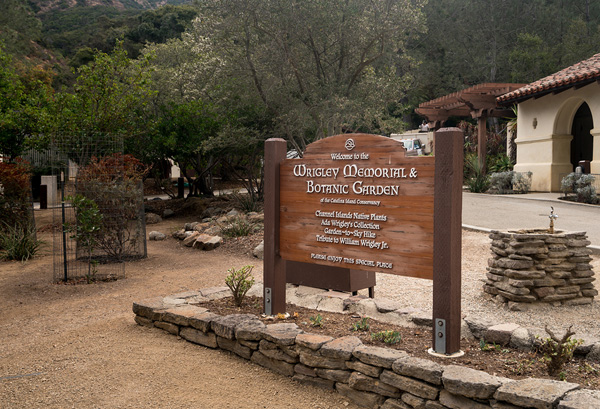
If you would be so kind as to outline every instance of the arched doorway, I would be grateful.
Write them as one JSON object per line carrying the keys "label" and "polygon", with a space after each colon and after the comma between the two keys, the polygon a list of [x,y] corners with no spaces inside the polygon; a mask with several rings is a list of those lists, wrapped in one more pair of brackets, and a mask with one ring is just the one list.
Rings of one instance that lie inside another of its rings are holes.
{"label": "arched doorway", "polygon": [[573,166],[573,171],[579,165],[579,161],[586,160],[592,161],[593,157],[593,137],[590,132],[593,128],[593,120],[591,111],[587,103],[584,102],[577,111],[573,119],[571,133],[573,137],[571,144],[571,163]]}

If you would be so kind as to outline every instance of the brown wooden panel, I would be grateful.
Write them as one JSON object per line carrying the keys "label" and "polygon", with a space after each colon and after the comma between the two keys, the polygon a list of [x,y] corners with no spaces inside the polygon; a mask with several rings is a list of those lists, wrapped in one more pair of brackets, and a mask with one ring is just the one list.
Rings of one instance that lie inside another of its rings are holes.
{"label": "brown wooden panel", "polygon": [[[363,134],[349,134],[330,137],[309,145],[303,158],[284,160],[280,166],[280,256],[285,259],[331,266],[381,272],[432,279],[433,275],[433,225],[435,161],[433,157],[406,157],[402,144],[387,137]],[[354,145],[346,147],[351,139]]]}

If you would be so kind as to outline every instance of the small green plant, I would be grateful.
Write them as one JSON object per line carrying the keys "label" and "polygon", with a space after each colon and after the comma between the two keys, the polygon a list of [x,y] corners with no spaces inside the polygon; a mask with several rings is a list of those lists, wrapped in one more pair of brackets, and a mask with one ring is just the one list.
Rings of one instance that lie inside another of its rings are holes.
{"label": "small green plant", "polygon": [[516,375],[524,375],[528,373],[533,367],[535,363],[535,359],[523,359],[519,360],[506,360],[505,365],[509,367],[510,371]]}
{"label": "small green plant", "polygon": [[7,223],[3,223],[3,226],[0,226],[0,258],[6,260],[18,260],[23,262],[28,260],[36,255],[40,249],[43,241],[37,240],[35,231],[32,226],[10,225]]}
{"label": "small green plant", "polygon": [[573,339],[570,337],[576,333],[571,330],[572,326],[569,327],[562,338],[558,338],[546,325],[545,330],[550,336],[549,338],[543,339],[536,337],[540,342],[538,350],[543,356],[543,360],[547,367],[549,375],[554,376],[560,373],[565,363],[569,362],[572,359],[575,348],[579,345],[583,343],[583,340],[577,339]]}
{"label": "small green plant", "polygon": [[504,153],[501,153],[492,158],[491,156],[490,161],[491,163],[489,167],[490,172],[503,172],[512,171],[514,165],[511,159]]}
{"label": "small green plant", "polygon": [[255,231],[255,225],[250,221],[246,218],[242,216],[237,216],[229,221],[227,225],[221,228],[221,231],[224,236],[229,238],[247,236],[251,234]]}
{"label": "small green plant", "polygon": [[374,340],[381,341],[387,344],[395,344],[400,342],[401,340],[401,336],[399,332],[397,331],[387,330],[371,334],[371,338]]}
{"label": "small green plant", "polygon": [[352,330],[355,331],[367,331],[370,329],[370,325],[368,322],[369,317],[363,317],[359,322],[355,323],[352,324]]}
{"label": "small green plant", "polygon": [[476,155],[470,155],[466,158],[467,178],[466,183],[470,191],[474,193],[482,193],[487,191],[490,185],[489,178],[485,172],[484,168],[480,166],[479,159]]}
{"label": "small green plant", "polygon": [[312,326],[315,327],[323,327],[323,317],[319,314],[315,317],[314,316],[309,318],[310,321]]}
{"label": "small green plant", "polygon": [[232,268],[228,270],[229,275],[226,277],[225,282],[231,291],[235,302],[238,307],[240,307],[246,294],[254,284],[255,280],[251,273],[254,266],[250,265],[247,265],[238,270]]}
{"label": "small green plant", "polygon": [[85,251],[88,263],[88,272],[85,276],[89,284],[93,281],[97,272],[98,261],[92,259],[94,250],[98,244],[98,237],[102,227],[103,216],[98,207],[95,201],[80,194],[65,198],[72,202],[75,212],[76,224],[65,223],[65,230],[74,233],[70,237],[76,240],[78,245]]}

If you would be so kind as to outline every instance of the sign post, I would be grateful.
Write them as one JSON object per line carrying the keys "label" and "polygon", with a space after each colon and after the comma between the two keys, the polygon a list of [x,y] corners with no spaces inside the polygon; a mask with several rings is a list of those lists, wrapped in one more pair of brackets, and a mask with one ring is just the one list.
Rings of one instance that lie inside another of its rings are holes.
{"label": "sign post", "polygon": [[280,164],[286,159],[287,145],[286,141],[280,138],[270,138],[265,143],[264,184],[265,188],[264,199],[264,278],[264,308],[265,314],[270,315],[285,313],[286,297],[286,283],[285,264],[280,255]]}
{"label": "sign post", "polygon": [[406,151],[400,142],[382,136],[363,134],[346,134],[329,137],[308,145],[302,158],[286,160],[286,142],[281,139],[269,139],[265,145],[265,252],[264,263],[265,313],[271,315],[285,311],[286,261],[316,264],[326,267],[394,274],[434,280],[434,301],[433,316],[436,327],[433,343],[433,352],[449,355],[459,351],[460,331],[460,276],[462,165],[462,132],[455,128],[436,132],[436,157],[406,156]]}
{"label": "sign post", "polygon": [[433,352],[444,355],[458,354],[460,350],[461,304],[461,272],[462,196],[463,164],[463,132],[458,128],[443,128],[434,133],[436,154],[435,174],[434,237],[433,314]]}

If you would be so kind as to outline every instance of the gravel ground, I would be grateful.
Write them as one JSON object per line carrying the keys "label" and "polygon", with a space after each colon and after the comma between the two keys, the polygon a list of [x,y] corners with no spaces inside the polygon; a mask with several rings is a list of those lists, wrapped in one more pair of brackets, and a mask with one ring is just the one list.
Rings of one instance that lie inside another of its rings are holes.
{"label": "gravel ground", "polygon": [[[489,296],[483,293],[482,286],[482,281],[485,277],[487,261],[491,255],[490,248],[490,241],[486,232],[463,231],[462,242],[462,295],[461,304],[463,317],[472,315],[486,318],[497,324],[506,323],[515,323],[525,327],[543,328],[546,324],[551,328],[565,329],[572,324],[578,338],[586,335],[600,338],[600,304],[597,300],[590,305],[553,307],[548,305],[537,306],[528,311],[510,311],[501,304],[491,300]],[[400,302],[403,306],[416,308],[431,313],[432,309],[432,281],[382,274],[377,274],[376,296],[388,298]],[[598,272],[600,268],[600,260],[598,256],[593,256],[592,264],[594,271]]]}
{"label": "gravel ground", "polygon": [[[47,246],[44,255],[26,263],[0,262],[0,408],[179,408],[202,407],[229,408],[358,408],[341,395],[300,384],[226,353],[195,346],[162,331],[138,326],[134,323],[131,308],[134,301],[212,286],[222,286],[228,268],[258,263],[256,259],[221,248],[211,252],[203,252],[183,247],[170,236],[165,242],[148,242],[148,259],[128,264],[125,280],[89,285],[58,285],[52,283],[52,257]],[[482,295],[482,281],[490,252],[487,234],[463,231],[463,315],[476,314],[500,323],[513,322],[526,326],[566,326],[573,323],[578,335],[584,333],[600,336],[598,305],[550,308],[544,307],[528,312],[509,312]],[[376,295],[400,301],[404,306],[431,312],[431,281],[379,274],[377,280]],[[168,234],[189,220],[169,220],[150,226],[148,230],[160,230]],[[257,265],[254,272],[257,278],[262,277],[262,266]],[[594,267],[598,271],[599,261],[595,256]],[[43,216],[37,225],[44,226]],[[41,237],[51,243],[49,235]]]}

